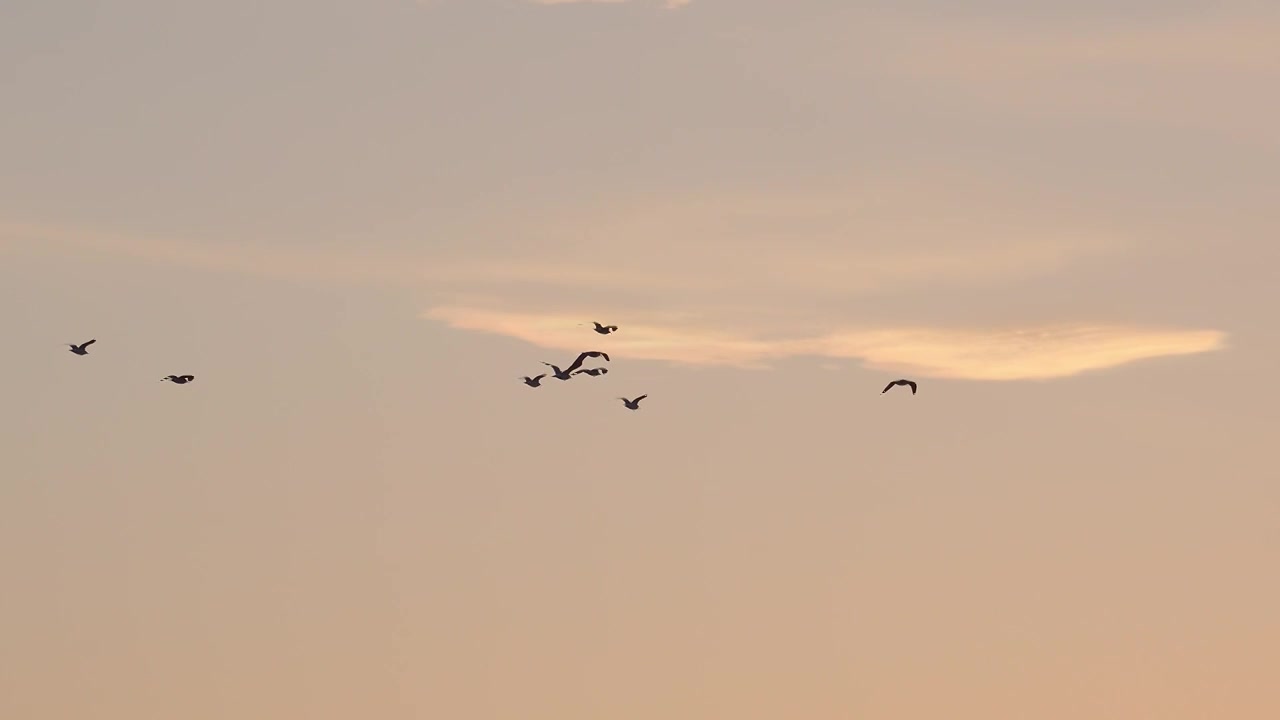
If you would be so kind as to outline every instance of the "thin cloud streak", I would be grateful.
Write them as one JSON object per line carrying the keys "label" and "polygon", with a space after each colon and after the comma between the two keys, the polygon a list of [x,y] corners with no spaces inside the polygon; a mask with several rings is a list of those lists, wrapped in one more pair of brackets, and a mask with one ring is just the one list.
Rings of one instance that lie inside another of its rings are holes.
{"label": "thin cloud streak", "polygon": [[[1084,372],[1115,367],[1147,359],[1223,350],[1226,337],[1221,331],[1160,329],[1101,324],[1063,324],[1011,329],[952,329],[921,327],[845,329],[814,337],[768,339],[692,325],[627,324],[623,331],[610,337],[610,349],[633,358],[699,366],[726,366],[747,369],[767,369],[773,361],[798,357],[856,360],[869,369],[911,372],[923,377],[993,381],[1044,380],[1074,376]],[[425,316],[454,328],[515,338],[543,348],[570,351],[580,350],[589,337],[576,325],[584,320],[567,316],[506,312],[444,305],[428,310]]]}

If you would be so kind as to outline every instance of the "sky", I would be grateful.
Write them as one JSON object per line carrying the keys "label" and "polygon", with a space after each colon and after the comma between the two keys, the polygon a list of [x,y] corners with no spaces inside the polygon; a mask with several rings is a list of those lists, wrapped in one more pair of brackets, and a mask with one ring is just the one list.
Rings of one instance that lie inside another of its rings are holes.
{"label": "sky", "polygon": [[[6,338],[0,422],[0,716],[22,719],[371,720],[850,720],[1271,720],[1279,714],[1280,478],[1275,468],[1280,238],[1280,9],[1268,2],[1165,0],[615,0],[224,0],[6,1],[0,15],[0,325]],[[609,352],[609,374],[529,388],[519,381],[588,349]],[[882,387],[901,376],[919,382],[919,393]],[[593,320],[621,327],[609,337],[590,332]],[[650,395],[634,413],[616,398]],[[65,347],[94,338],[87,357]]]}

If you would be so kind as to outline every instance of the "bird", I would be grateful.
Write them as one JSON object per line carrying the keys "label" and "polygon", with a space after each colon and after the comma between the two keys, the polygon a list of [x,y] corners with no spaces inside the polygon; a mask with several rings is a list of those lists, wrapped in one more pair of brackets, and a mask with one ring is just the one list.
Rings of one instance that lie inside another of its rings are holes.
{"label": "bird", "polygon": [[97,339],[92,339],[79,345],[72,344],[68,344],[70,349],[69,351],[75,354],[83,356],[88,354],[87,347],[95,343]]}
{"label": "bird", "polygon": [[542,362],[553,370],[553,377],[562,380],[569,380],[572,376],[574,371],[581,367],[583,361],[589,357],[602,357],[606,361],[610,360],[608,354],[601,351],[586,351],[581,353],[569,367],[563,370],[557,366],[550,363]]}
{"label": "bird", "polygon": [[162,382],[167,380],[177,384],[185,384],[194,380],[194,375],[169,375],[161,380]]}
{"label": "bird", "polygon": [[624,397],[619,397],[618,399],[623,401],[626,408],[632,410],[639,410],[639,402],[647,397],[647,394],[639,396],[634,399],[630,400]]}
{"label": "bird", "polygon": [[567,369],[567,372],[571,372],[579,368],[585,359],[591,357],[602,357],[607,362],[611,360],[607,353],[600,351],[583,351]]}
{"label": "bird", "polygon": [[602,367],[600,368],[585,368],[574,371],[573,374],[587,374],[591,376],[597,376],[609,373],[608,369]]}
{"label": "bird", "polygon": [[602,335],[606,335],[618,330],[617,325],[611,325],[605,326],[593,321],[594,327],[594,331]]}
{"label": "bird", "polygon": [[547,375],[544,373],[531,377],[525,376],[523,379],[524,384],[535,388],[540,386],[541,379]]}
{"label": "bird", "polygon": [[552,372],[552,377],[563,381],[571,379],[572,375],[571,373],[563,370],[558,366],[550,363],[543,362],[543,364],[551,368]]}
{"label": "bird", "polygon": [[918,384],[913,381],[904,379],[899,379],[889,383],[882,391],[882,394],[887,393],[893,386],[909,386],[913,395],[916,394]]}

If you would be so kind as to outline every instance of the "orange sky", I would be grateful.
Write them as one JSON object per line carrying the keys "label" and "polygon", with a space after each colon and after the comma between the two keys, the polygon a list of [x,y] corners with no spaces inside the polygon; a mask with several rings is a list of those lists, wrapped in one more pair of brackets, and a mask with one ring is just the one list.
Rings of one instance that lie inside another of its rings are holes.
{"label": "orange sky", "polygon": [[[528,2],[521,0],[230,0],[208,3],[9,1],[0,28],[0,320],[7,346],[0,418],[0,718],[62,719],[473,720],[993,720],[1272,720],[1279,715],[1280,489],[1275,468],[1278,250],[1280,13],[1268,3],[763,0]],[[610,352],[609,374],[527,388],[518,380],[591,349]],[[900,376],[919,381],[919,394],[881,388]],[[622,327],[606,338],[589,331],[594,319]],[[644,395],[641,411],[629,413],[616,398]],[[197,376],[185,387],[158,382],[169,373]],[[87,358],[65,348],[96,337]]]}

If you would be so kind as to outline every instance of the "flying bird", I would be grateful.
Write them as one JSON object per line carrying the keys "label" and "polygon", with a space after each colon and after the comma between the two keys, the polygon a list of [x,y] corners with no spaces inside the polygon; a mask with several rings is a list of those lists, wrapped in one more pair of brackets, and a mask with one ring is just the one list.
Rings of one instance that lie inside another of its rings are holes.
{"label": "flying bird", "polygon": [[542,363],[552,369],[552,377],[563,381],[571,379],[572,373],[561,369],[559,366],[549,363],[544,362]]}
{"label": "flying bird", "polygon": [[558,366],[544,362],[542,363],[553,369],[553,377],[562,380],[569,380],[585,359],[589,357],[601,357],[606,361],[610,360],[608,354],[601,351],[585,351],[579,355],[571,365],[562,371]]}
{"label": "flying bird", "polygon": [[567,368],[567,372],[571,372],[580,367],[585,359],[591,357],[602,357],[606,362],[611,361],[607,353],[600,351],[585,351],[580,354],[571,365]]}
{"label": "flying bird", "polygon": [[544,373],[531,377],[525,376],[523,379],[524,384],[535,388],[540,386],[542,378],[547,375]]}
{"label": "flying bird", "polygon": [[194,380],[194,375],[169,375],[161,380],[162,382],[167,380],[177,384],[185,384]]}
{"label": "flying bird", "polygon": [[618,330],[617,325],[611,325],[605,326],[593,321],[595,333],[596,332],[603,335],[606,335]]}
{"label": "flying bird", "polygon": [[887,393],[893,386],[909,386],[913,395],[916,394],[917,388],[917,383],[904,379],[899,379],[889,383],[882,391],[882,394]]}
{"label": "flying bird", "polygon": [[587,374],[593,377],[609,373],[607,368],[599,367],[601,368],[585,368],[574,371],[573,374]]}
{"label": "flying bird", "polygon": [[92,339],[80,345],[68,344],[70,349],[69,351],[75,354],[83,356],[88,354],[87,347],[95,343],[97,339]]}
{"label": "flying bird", "polygon": [[624,397],[619,397],[618,399],[623,401],[626,408],[632,410],[639,410],[639,402],[647,397],[647,394],[639,396],[634,399],[630,400]]}

